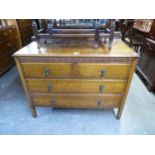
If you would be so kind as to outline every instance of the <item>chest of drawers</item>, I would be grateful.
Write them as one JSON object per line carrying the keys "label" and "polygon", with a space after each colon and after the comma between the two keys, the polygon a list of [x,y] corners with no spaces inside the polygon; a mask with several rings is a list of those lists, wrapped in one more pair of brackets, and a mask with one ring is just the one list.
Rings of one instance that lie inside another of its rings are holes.
{"label": "chest of drawers", "polygon": [[0,29],[0,76],[3,73],[10,67],[15,63],[13,58],[12,55],[19,47],[17,35],[16,30],[17,29],[13,26],[7,26],[5,27]]}
{"label": "chest of drawers", "polygon": [[147,38],[146,37],[144,44],[141,49],[140,52],[140,57],[138,61],[137,68],[137,72],[142,78],[145,82],[147,86],[147,88],[151,91],[155,91],[155,41],[151,39]]}
{"label": "chest of drawers", "polygon": [[17,19],[17,23],[20,31],[23,47],[24,46],[30,43],[31,41],[31,37],[33,36],[32,25],[32,19]]}
{"label": "chest of drawers", "polygon": [[118,120],[121,116],[121,115],[128,92],[130,84],[135,68],[137,60],[137,55],[126,45],[120,40],[114,41],[112,50],[108,52],[103,48],[94,49],[87,47],[79,48],[81,47],[56,47],[52,45],[39,44],[40,49],[38,49],[38,42],[33,42],[15,53],[14,55],[19,73],[21,78],[24,89],[29,101],[30,108],[34,117],[36,116],[35,106],[46,106],[68,108],[115,108],[118,110],[117,115]]}

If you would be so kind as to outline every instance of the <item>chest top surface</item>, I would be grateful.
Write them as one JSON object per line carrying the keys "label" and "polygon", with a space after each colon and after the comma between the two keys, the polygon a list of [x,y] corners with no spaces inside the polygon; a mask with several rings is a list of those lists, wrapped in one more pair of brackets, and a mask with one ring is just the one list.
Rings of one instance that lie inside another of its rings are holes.
{"label": "chest top surface", "polygon": [[[113,42],[112,49],[109,51],[108,51],[106,46],[104,46],[96,48],[96,49],[91,46],[84,46],[81,41],[81,43],[79,42],[72,46],[73,44],[70,42],[62,42],[62,44],[56,44],[58,43],[50,44],[45,44],[41,43],[33,42],[19,50],[20,51],[15,52],[13,56],[17,57],[21,56],[44,57],[137,57],[137,55],[130,47],[120,40],[114,40]],[[39,50],[38,48],[39,45]]]}

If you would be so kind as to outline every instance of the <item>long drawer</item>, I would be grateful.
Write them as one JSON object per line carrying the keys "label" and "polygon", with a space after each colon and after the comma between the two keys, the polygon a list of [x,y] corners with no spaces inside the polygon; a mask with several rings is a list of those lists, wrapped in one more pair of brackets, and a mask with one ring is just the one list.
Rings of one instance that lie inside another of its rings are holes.
{"label": "long drawer", "polygon": [[77,79],[28,79],[26,80],[29,91],[33,93],[33,92],[52,93],[122,93],[125,91],[126,85],[126,80],[99,80]]}
{"label": "long drawer", "polygon": [[119,107],[120,103],[121,103],[122,95],[101,95],[93,94],[93,95],[88,94],[84,94],[82,95],[78,94],[74,95],[74,94],[67,95],[63,94],[58,95],[54,94],[56,95],[36,95],[32,96],[33,104],[36,106],[48,106],[57,107],[61,107],[68,108],[66,107],[75,108],[110,108]]}
{"label": "long drawer", "polygon": [[70,77],[89,78],[97,78],[104,79],[102,78],[121,79],[127,79],[129,74],[130,68],[131,67],[130,64],[115,64],[117,63],[112,64],[92,63],[80,63],[76,64],[68,63],[22,63],[23,71],[25,75],[25,77],[31,78],[40,77]]}

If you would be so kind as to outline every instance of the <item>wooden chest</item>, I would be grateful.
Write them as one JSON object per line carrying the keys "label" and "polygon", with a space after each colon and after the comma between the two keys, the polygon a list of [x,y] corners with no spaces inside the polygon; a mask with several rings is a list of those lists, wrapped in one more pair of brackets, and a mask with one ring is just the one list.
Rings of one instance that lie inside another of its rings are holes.
{"label": "wooden chest", "polygon": [[147,85],[147,88],[151,91],[155,91],[155,41],[151,39],[147,38],[146,37],[144,44],[141,49],[140,52],[140,57],[138,61],[137,68],[137,73],[143,78]]}
{"label": "wooden chest", "polygon": [[18,39],[17,37],[16,28],[13,26],[7,26],[3,28],[0,28],[0,76],[3,73],[15,63],[13,58],[12,55],[13,53],[19,49]]}
{"label": "wooden chest", "polygon": [[32,19],[17,19],[17,21],[20,32],[23,46],[27,45],[28,44],[32,41],[31,38],[33,36],[32,25]]}
{"label": "wooden chest", "polygon": [[113,44],[113,49],[109,52],[105,48],[101,48],[95,49],[88,47],[71,47],[67,46],[65,47],[43,44],[39,45],[40,49],[38,49],[38,42],[33,42],[20,50],[14,54],[15,59],[25,92],[28,98],[33,117],[37,116],[35,108],[37,106],[49,106],[53,107],[74,108],[114,108],[118,109],[117,116],[118,120],[120,118],[124,105],[135,68],[137,60],[137,56],[129,47],[119,40],[115,40]]}

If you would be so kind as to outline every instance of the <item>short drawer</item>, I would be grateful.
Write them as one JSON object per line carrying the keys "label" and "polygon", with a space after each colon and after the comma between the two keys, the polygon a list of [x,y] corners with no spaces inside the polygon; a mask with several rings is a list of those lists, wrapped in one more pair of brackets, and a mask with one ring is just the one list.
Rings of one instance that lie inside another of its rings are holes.
{"label": "short drawer", "polygon": [[25,77],[31,78],[48,77],[70,77],[74,74],[72,73],[73,67],[71,63],[24,63],[22,64],[23,70]]}
{"label": "short drawer", "polygon": [[116,64],[118,63],[112,64],[104,64],[100,63],[102,64],[94,63],[80,63],[77,68],[79,76],[85,78],[103,78],[120,79],[127,79],[130,71],[131,64]]}
{"label": "short drawer", "polygon": [[94,95],[86,94],[81,95],[79,94],[75,94],[77,95],[72,94],[68,95],[62,94],[58,95],[36,95],[32,96],[33,104],[36,106],[46,106],[70,108],[112,108],[119,107],[121,102],[122,96],[123,95],[102,95],[92,94]]}
{"label": "short drawer", "polygon": [[37,79],[27,79],[26,81],[30,92],[34,93],[38,92],[47,93],[124,93],[126,86],[126,80],[90,80],[80,79],[82,80],[74,79],[49,79],[51,80],[45,79],[41,79],[43,80]]}

